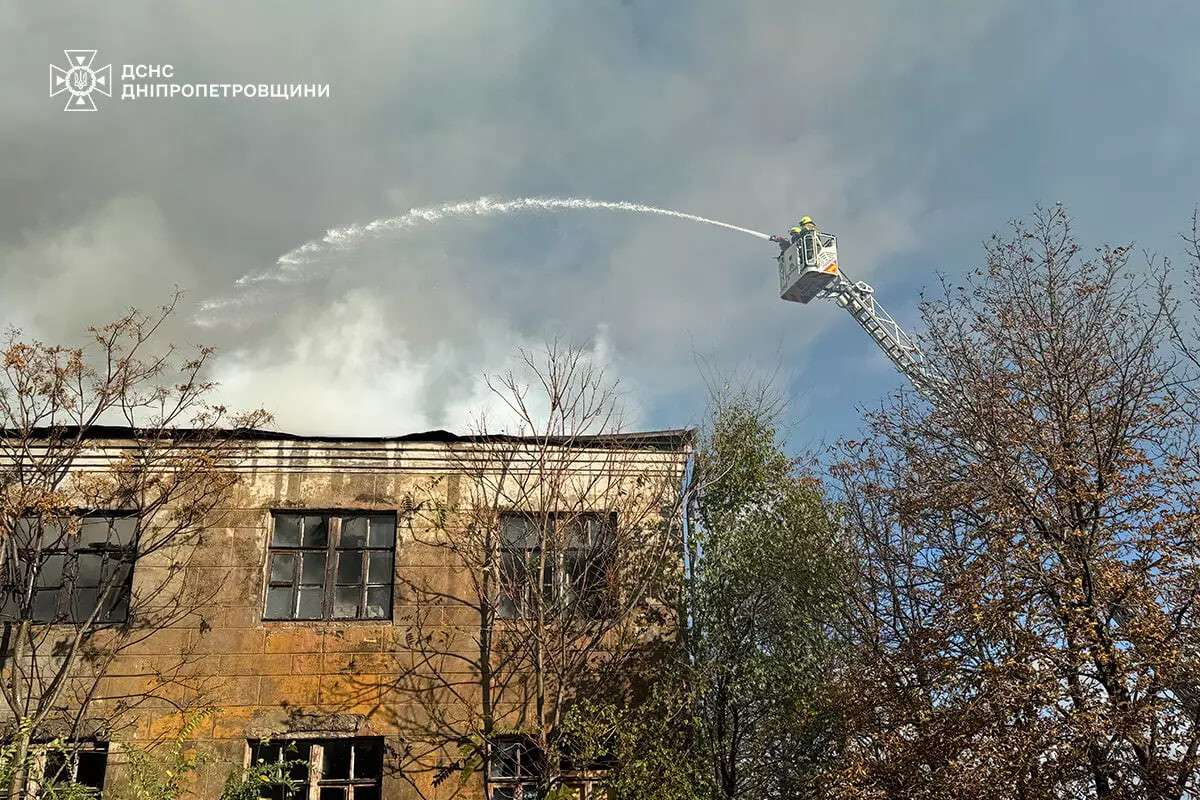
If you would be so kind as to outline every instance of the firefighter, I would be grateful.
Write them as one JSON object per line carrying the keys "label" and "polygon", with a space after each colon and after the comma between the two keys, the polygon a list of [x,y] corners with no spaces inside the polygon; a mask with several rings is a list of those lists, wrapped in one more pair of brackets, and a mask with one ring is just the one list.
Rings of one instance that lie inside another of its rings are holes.
{"label": "firefighter", "polygon": [[801,217],[798,224],[790,229],[787,236],[779,235],[770,237],[771,241],[776,242],[780,246],[781,254],[787,250],[792,244],[799,244],[807,233],[811,233],[816,231],[815,224],[810,216],[805,215]]}

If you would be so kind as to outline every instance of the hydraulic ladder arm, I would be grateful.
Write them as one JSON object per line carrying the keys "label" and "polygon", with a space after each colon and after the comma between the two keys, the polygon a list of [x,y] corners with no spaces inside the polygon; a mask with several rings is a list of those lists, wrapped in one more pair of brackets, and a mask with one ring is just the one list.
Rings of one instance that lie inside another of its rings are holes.
{"label": "hydraulic ladder arm", "polygon": [[836,279],[816,296],[820,299],[830,299],[848,311],[851,315],[884,352],[901,374],[908,378],[916,390],[932,402],[942,397],[946,390],[946,382],[928,363],[921,349],[889,312],[876,301],[873,288],[864,282],[851,282],[840,272]]}
{"label": "hydraulic ladder arm", "polygon": [[945,397],[948,384],[927,361],[917,344],[891,315],[875,300],[873,288],[864,282],[853,282],[841,271],[838,262],[836,237],[826,232],[819,232],[814,229],[804,234],[781,252],[778,257],[781,299],[805,304],[815,299],[833,300],[846,310],[872,338],[896,367],[922,395],[934,402]]}

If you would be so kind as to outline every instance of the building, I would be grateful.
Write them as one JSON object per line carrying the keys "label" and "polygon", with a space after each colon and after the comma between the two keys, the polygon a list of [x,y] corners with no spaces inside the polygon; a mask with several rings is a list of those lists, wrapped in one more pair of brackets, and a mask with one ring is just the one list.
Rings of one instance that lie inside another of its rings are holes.
{"label": "building", "polygon": [[[559,710],[531,701],[530,662],[522,654],[538,639],[578,642],[561,653],[539,643],[541,663],[554,663],[554,688],[569,697],[572,664],[595,664],[656,634],[633,622],[629,610],[656,602],[653,591],[631,592],[678,571],[678,500],[692,435],[684,430],[578,437],[460,437],[441,431],[386,438],[300,436],[264,431],[227,432],[209,468],[224,477],[206,493],[202,471],[160,505],[139,503],[151,473],[169,472],[170,458],[154,460],[138,477],[105,482],[144,447],[145,432],[109,427],[90,429],[72,459],[73,510],[16,517],[6,548],[4,687],[41,695],[53,687],[58,692],[39,737],[60,733],[77,744],[66,754],[44,753],[33,772],[69,774],[95,786],[122,780],[123,750],[181,736],[206,757],[192,784],[199,797],[216,797],[229,772],[256,761],[286,760],[299,788],[271,794],[315,800],[469,796],[515,797],[545,764],[537,738]],[[78,632],[85,641],[56,688],[43,678],[62,664],[63,642]],[[38,647],[14,650],[12,633],[22,629],[40,637]],[[153,447],[203,449],[158,434]],[[580,795],[588,794],[584,772],[577,773]]]}

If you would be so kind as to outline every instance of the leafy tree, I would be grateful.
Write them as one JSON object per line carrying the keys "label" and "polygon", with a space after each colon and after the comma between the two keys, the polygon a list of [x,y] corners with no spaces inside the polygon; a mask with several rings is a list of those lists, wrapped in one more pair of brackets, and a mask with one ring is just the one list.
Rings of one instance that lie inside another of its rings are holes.
{"label": "leafy tree", "polygon": [[642,669],[642,691],[621,700],[583,703],[572,709],[568,727],[572,743],[591,758],[607,755],[612,763],[605,782],[619,798],[649,800],[798,798],[817,794],[821,775],[834,754],[840,725],[826,692],[839,653],[834,634],[846,564],[832,506],[823,497],[820,483],[782,449],[776,426],[779,405],[767,391],[718,395],[695,453],[688,496],[688,526],[676,599],[679,635],[672,649],[659,649]]}
{"label": "leafy tree", "polygon": [[778,405],[766,391],[718,398],[695,458],[695,487],[689,515],[690,572],[684,594],[686,614],[685,656],[694,727],[692,754],[706,776],[701,785],[719,798],[797,798],[815,793],[823,767],[833,753],[838,727],[835,711],[826,704],[825,685],[838,655],[831,626],[839,606],[843,569],[842,550],[833,509],[823,496],[821,484],[783,451],[776,425]]}
{"label": "leafy tree", "polygon": [[1176,304],[1160,282],[1130,274],[1129,247],[1102,248],[1085,257],[1061,207],[1040,211],[988,245],[985,267],[923,308],[929,356],[948,383],[936,406],[904,394],[870,417],[868,438],[845,445],[837,472],[847,503],[847,522],[861,554],[850,616],[857,645],[839,692],[851,731],[839,765],[836,793],[847,798],[1187,798],[1200,792],[1200,638],[1196,534],[1200,478],[1194,365]]}

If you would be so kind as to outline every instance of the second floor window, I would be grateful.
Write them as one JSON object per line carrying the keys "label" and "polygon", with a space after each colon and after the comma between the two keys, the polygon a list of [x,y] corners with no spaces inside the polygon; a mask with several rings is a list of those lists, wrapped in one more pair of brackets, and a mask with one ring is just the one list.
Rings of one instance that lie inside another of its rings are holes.
{"label": "second floor window", "polygon": [[15,560],[9,560],[3,574],[4,591],[3,616],[9,618],[26,618],[39,623],[83,623],[93,617],[100,624],[122,623],[128,619],[136,545],[137,518],[116,513],[96,513],[68,519],[33,516],[18,518],[11,539]]}
{"label": "second floor window", "polygon": [[395,516],[391,514],[365,514],[343,513],[303,514],[275,513],[268,559],[264,618],[270,620],[305,619],[390,619],[393,582],[393,558],[395,546]]}
{"label": "second floor window", "polygon": [[534,616],[539,604],[573,616],[601,619],[612,612],[612,590],[611,573],[615,560],[615,515],[595,513],[573,514],[532,514],[513,512],[501,516],[500,591],[498,613],[501,618],[520,618]]}

